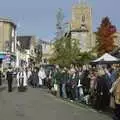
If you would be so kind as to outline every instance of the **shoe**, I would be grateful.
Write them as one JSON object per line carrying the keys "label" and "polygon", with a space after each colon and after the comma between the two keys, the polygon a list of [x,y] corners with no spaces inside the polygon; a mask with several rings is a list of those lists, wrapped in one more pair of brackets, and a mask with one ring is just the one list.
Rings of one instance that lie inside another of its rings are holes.
{"label": "shoe", "polygon": [[10,89],[8,92],[12,92]]}

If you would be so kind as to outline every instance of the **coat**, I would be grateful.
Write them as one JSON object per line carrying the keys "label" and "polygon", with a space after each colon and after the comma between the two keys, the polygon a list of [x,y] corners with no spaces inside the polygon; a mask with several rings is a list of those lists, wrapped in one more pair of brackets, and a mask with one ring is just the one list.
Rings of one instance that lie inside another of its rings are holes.
{"label": "coat", "polygon": [[115,98],[115,102],[116,104],[120,104],[120,76],[113,84],[111,89],[110,90],[111,94],[112,92]]}
{"label": "coat", "polygon": [[46,78],[46,74],[44,70],[40,70],[38,73],[39,81],[39,85],[43,85],[42,80]]}
{"label": "coat", "polygon": [[38,73],[33,71],[32,74],[31,78],[32,82],[33,85],[38,84],[39,80]]}
{"label": "coat", "polygon": [[60,84],[61,76],[61,72],[58,70],[54,72],[53,79],[53,83],[56,84]]}
{"label": "coat", "polygon": [[61,73],[61,78],[60,79],[62,80],[60,80],[62,84],[66,84],[68,79],[68,73],[65,71]]}
{"label": "coat", "polygon": [[12,81],[13,79],[13,72],[12,71],[8,71],[7,74],[6,79]]}

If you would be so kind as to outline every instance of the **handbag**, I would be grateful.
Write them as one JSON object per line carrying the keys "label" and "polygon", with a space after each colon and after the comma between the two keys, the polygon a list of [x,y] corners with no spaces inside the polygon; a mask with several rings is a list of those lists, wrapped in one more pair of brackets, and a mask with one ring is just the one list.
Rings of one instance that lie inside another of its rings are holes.
{"label": "handbag", "polygon": [[58,85],[56,84],[54,84],[54,91],[58,91]]}
{"label": "handbag", "polygon": [[79,78],[78,85],[76,86],[81,87],[82,86],[81,83],[80,79]]}
{"label": "handbag", "polygon": [[83,96],[84,95],[83,88],[81,86],[79,89],[80,96]]}

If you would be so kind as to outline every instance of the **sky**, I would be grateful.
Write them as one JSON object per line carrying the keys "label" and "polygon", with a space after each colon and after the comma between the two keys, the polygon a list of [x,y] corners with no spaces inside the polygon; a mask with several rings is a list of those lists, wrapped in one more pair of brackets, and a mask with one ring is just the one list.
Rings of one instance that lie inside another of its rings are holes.
{"label": "sky", "polygon": [[[58,9],[58,8],[62,8],[64,12],[65,20],[67,22],[71,20],[71,16],[72,6],[73,5],[79,2],[81,0],[0,0],[0,17],[7,17],[12,19],[17,25],[17,31],[19,35],[34,35],[39,38],[45,40],[53,40],[55,36],[56,30],[56,16]],[[93,22],[93,31],[96,31],[96,29],[100,24],[102,18],[106,16],[109,16],[112,23],[112,24],[116,25],[116,26],[119,31],[120,27],[120,13],[119,15],[120,7],[120,0],[86,0],[90,5],[92,7],[93,17],[92,16]]]}

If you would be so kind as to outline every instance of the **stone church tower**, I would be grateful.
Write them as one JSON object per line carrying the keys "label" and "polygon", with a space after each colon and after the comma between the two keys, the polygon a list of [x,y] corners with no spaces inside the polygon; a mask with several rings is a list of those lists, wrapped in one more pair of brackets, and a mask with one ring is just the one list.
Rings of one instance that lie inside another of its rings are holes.
{"label": "stone church tower", "polygon": [[82,2],[77,3],[79,4],[73,5],[72,12],[71,30],[71,35],[73,39],[75,39],[79,40],[81,52],[89,51],[94,47],[95,43],[93,40],[92,22],[92,8],[88,6],[85,2],[81,1]]}

